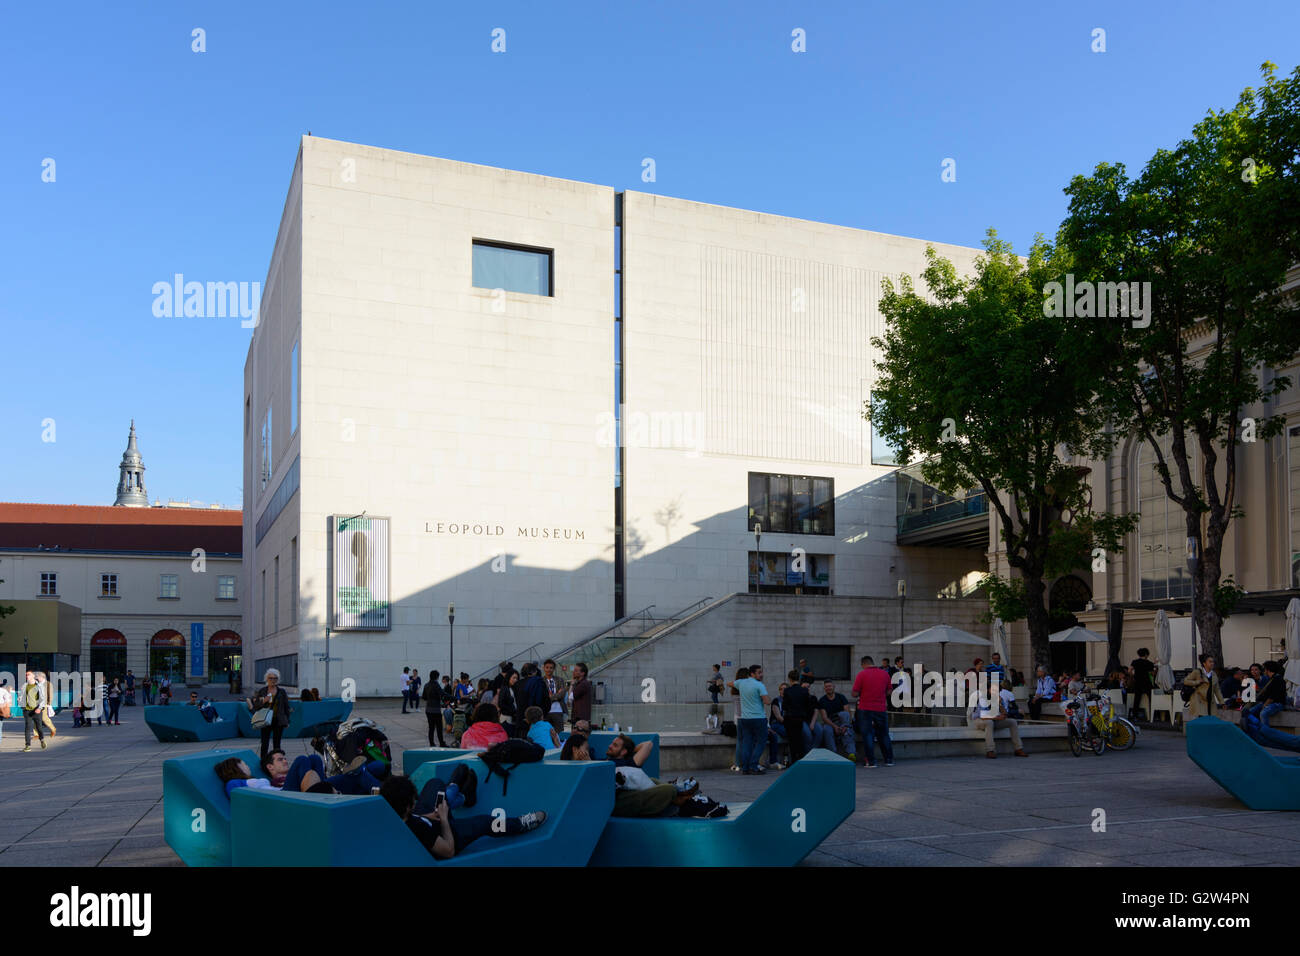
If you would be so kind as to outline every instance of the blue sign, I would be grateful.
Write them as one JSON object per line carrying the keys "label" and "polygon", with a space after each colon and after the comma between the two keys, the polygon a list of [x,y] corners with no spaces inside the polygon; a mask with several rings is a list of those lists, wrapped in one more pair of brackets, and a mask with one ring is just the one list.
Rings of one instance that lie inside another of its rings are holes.
{"label": "blue sign", "polygon": [[205,676],[204,631],[204,622],[192,622],[191,627],[190,652],[190,676],[200,678]]}

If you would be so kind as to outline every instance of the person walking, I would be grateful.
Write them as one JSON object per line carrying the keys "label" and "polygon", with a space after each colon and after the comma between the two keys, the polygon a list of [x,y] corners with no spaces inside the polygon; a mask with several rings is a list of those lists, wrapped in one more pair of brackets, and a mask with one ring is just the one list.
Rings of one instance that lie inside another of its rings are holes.
{"label": "person walking", "polygon": [[852,695],[857,701],[855,722],[861,735],[864,761],[863,766],[873,768],[879,766],[875,758],[875,746],[878,742],[886,767],[894,766],[894,756],[889,732],[887,706],[891,683],[888,673],[883,669],[875,667],[872,656],[863,656],[860,661],[862,669],[855,679],[852,689]]}
{"label": "person walking", "polygon": [[0,718],[7,719],[11,717],[11,709],[13,705],[13,694],[8,685],[8,679],[0,679]]}
{"label": "person walking", "polygon": [[1214,706],[1223,706],[1223,698],[1215,668],[1216,660],[1212,655],[1202,655],[1200,668],[1193,668],[1183,679],[1183,686],[1193,690],[1185,705],[1186,712],[1184,716],[1182,728],[1184,733],[1188,722],[1198,717],[1212,715]]}
{"label": "person walking", "polygon": [[120,682],[120,678],[114,678],[112,684],[109,688],[107,694],[107,700],[109,709],[108,718],[108,724],[120,725],[119,710],[121,703],[123,691]]}
{"label": "person walking", "polygon": [[37,734],[42,749],[46,749],[45,731],[40,718],[41,712],[48,703],[42,684],[38,683],[34,672],[26,671],[26,683],[21,692],[21,700],[24,717],[25,744],[24,752],[30,752],[33,728]]}
{"label": "person walking", "polygon": [[437,738],[436,746],[446,747],[443,724],[441,690],[439,682],[439,674],[438,670],[431,670],[430,679],[424,689],[423,696],[425,703],[425,712],[428,725],[428,740],[430,748],[435,746],[435,733]]}
{"label": "person walking", "polygon": [[719,697],[725,686],[725,682],[721,673],[720,665],[714,664],[711,672],[706,683],[706,687],[711,697],[713,706],[719,704]]}
{"label": "person walking", "polygon": [[57,700],[45,672],[37,672],[37,679],[47,703],[41,709],[39,715],[40,722],[49,733],[51,740],[57,736],[57,731],[53,719],[55,712],[54,704]]}
{"label": "person walking", "polygon": [[280,750],[283,729],[288,726],[291,707],[287,692],[279,686],[280,672],[273,667],[265,672],[266,685],[247,701],[250,712],[255,712],[264,707],[269,707],[272,712],[270,720],[261,728],[261,760],[265,760],[271,749]]}

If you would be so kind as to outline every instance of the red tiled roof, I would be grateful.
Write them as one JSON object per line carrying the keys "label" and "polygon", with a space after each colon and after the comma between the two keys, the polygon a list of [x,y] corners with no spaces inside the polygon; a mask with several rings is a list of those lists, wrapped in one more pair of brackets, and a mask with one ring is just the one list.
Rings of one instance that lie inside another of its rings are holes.
{"label": "red tiled roof", "polygon": [[40,546],[62,550],[191,552],[195,547],[214,553],[240,553],[242,549],[242,511],[221,509],[146,508],[18,503],[0,503],[0,548],[34,549]]}

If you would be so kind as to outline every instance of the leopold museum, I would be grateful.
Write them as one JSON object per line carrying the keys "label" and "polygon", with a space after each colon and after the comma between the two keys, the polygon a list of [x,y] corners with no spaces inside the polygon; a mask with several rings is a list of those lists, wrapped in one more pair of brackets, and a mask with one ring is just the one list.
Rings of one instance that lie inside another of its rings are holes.
{"label": "leopold museum", "polygon": [[[340,679],[354,678],[358,694],[392,694],[402,665],[446,666],[475,675],[514,655],[553,654],[653,605],[659,618],[695,612],[738,592],[890,597],[900,576],[931,596],[986,570],[987,513],[972,541],[934,540],[906,565],[898,545],[896,467],[861,415],[873,381],[871,337],[884,331],[878,304],[881,279],[924,270],[923,241],[307,136],[296,158],[244,373],[244,649],[258,672],[275,665],[293,682],[337,693]],[[937,251],[968,272],[980,250],[937,244]]]}

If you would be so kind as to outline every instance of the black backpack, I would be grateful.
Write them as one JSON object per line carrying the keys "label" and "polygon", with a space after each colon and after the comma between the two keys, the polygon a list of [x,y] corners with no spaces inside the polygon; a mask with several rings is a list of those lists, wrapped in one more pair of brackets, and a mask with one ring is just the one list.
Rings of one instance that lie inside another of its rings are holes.
{"label": "black backpack", "polygon": [[489,771],[483,782],[495,773],[501,776],[503,783],[503,797],[506,793],[510,772],[523,763],[541,762],[546,751],[540,745],[526,739],[511,739],[494,744],[478,756],[487,764]]}
{"label": "black backpack", "polygon": [[1183,702],[1186,703],[1190,702],[1195,693],[1195,688],[1184,685],[1180,690],[1180,695]]}

